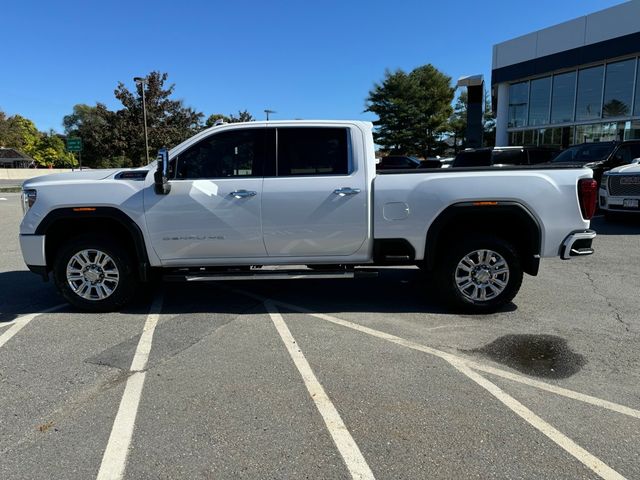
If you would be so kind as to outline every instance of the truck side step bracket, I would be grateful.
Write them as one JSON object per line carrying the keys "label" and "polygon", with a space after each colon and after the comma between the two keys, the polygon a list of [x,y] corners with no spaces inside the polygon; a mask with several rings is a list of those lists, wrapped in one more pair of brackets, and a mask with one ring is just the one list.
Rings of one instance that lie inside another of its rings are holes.
{"label": "truck side step bracket", "polygon": [[232,281],[267,280],[318,279],[342,279],[365,278],[377,278],[378,272],[374,270],[342,269],[340,270],[314,270],[306,269],[290,270],[280,269],[268,270],[235,271],[209,272],[197,272],[173,273],[162,276],[165,281],[182,282]]}

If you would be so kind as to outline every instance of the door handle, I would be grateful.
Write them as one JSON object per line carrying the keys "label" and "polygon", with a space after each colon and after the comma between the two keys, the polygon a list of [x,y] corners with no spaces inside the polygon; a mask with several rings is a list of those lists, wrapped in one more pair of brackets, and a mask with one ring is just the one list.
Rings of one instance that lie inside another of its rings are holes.
{"label": "door handle", "polygon": [[241,190],[237,190],[230,193],[233,197],[240,199],[241,198],[246,198],[250,197],[258,195],[257,194],[257,192],[253,191]]}
{"label": "door handle", "polygon": [[360,193],[361,190],[358,188],[344,187],[340,187],[342,188],[335,189],[333,193],[340,196],[354,195]]}

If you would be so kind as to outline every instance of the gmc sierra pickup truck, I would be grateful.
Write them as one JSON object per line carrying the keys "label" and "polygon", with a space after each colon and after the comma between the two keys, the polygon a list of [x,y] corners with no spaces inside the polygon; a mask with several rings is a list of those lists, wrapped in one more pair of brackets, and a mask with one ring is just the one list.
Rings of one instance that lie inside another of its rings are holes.
{"label": "gmc sierra pickup truck", "polygon": [[23,183],[24,218],[19,229],[23,258],[30,269],[47,279],[51,273],[60,293],[74,306],[89,311],[109,311],[121,308],[133,297],[139,284],[160,276],[167,280],[197,281],[299,278],[347,278],[375,274],[375,265],[417,265],[433,276],[443,298],[458,308],[479,312],[493,311],[512,300],[521,286],[523,274],[537,275],[541,257],[571,257],[591,254],[595,232],[589,229],[598,190],[590,169],[571,166],[391,170],[376,172],[372,123],[353,121],[280,121],[221,125],[207,129],[174,148],[160,153],[157,161],[138,169],[94,170],[39,177]]}

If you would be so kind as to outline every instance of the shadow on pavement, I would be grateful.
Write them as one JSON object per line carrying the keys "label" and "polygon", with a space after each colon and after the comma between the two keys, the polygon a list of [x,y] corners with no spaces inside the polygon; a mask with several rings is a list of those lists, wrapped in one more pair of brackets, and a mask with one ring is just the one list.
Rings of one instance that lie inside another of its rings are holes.
{"label": "shadow on pavement", "polygon": [[[192,283],[167,283],[164,287],[166,292],[163,313],[182,313],[195,312],[230,313],[234,311],[238,313],[253,308],[262,302],[241,293],[243,292],[302,307],[315,312],[322,313],[357,312],[393,313],[459,314],[440,302],[432,285],[420,270],[411,268],[386,268],[381,270],[380,278],[353,280],[344,279],[312,280],[280,280]],[[514,311],[518,307],[512,303],[504,307],[503,312]]]}
{"label": "shadow on pavement", "polygon": [[9,322],[22,315],[32,313],[36,313],[65,302],[58,294],[52,282],[43,282],[40,277],[28,271],[6,271],[0,273],[0,328],[4,323]]}
{"label": "shadow on pavement", "polygon": [[591,222],[591,228],[596,231],[598,235],[636,235],[640,234],[640,214],[630,214],[626,215],[618,215],[606,220],[603,216],[594,217]]}
{"label": "shadow on pavement", "polygon": [[[375,279],[347,280],[278,280],[192,283],[169,283],[148,285],[142,289],[135,300],[120,313],[127,314],[146,314],[154,295],[161,291],[164,295],[162,313],[167,314],[210,313],[241,314],[259,309],[262,302],[243,293],[247,293],[302,307],[320,313],[359,312],[386,313],[391,316],[395,313],[459,314],[440,302],[432,285],[420,270],[412,268],[386,268],[381,270],[380,277]],[[24,314],[35,313],[66,302],[57,292],[52,281],[44,282],[37,276],[27,271],[0,272],[0,326]],[[518,307],[512,303],[504,307],[502,312],[514,311]],[[69,305],[63,309],[69,312],[77,311]]]}

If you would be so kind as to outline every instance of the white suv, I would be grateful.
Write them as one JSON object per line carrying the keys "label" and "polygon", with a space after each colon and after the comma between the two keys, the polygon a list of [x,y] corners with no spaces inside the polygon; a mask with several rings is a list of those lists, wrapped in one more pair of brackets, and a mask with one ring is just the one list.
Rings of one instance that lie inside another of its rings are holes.
{"label": "white suv", "polygon": [[605,173],[600,184],[599,195],[599,203],[600,207],[604,212],[605,216],[610,216],[615,213],[636,213],[640,214],[640,158],[635,158],[631,164],[615,168]]}

